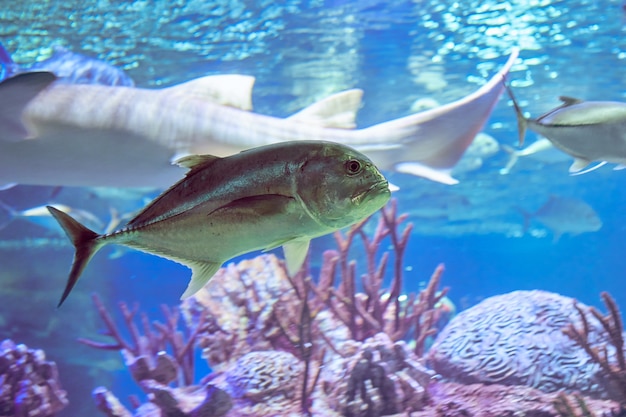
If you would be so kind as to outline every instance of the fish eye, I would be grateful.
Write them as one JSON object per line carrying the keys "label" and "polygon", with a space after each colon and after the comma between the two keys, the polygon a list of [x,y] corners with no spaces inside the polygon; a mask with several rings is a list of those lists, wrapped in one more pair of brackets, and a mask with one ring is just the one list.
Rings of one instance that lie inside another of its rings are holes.
{"label": "fish eye", "polygon": [[359,161],[354,159],[349,159],[351,160],[346,161],[345,166],[346,171],[348,175],[355,175],[359,173],[362,169],[362,165]]}

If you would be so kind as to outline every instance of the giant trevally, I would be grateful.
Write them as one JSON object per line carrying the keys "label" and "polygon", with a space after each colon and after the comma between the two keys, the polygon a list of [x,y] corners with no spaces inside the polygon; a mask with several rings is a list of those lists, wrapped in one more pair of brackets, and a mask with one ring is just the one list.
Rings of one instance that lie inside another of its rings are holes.
{"label": "giant trevally", "polygon": [[154,200],[123,228],[110,234],[100,235],[88,229],[63,212],[50,206],[49,211],[59,222],[76,248],[74,259],[66,287],[59,304],[63,303],[91,258],[105,244],[120,244],[167,258],[192,268],[192,279],[182,298],[192,295],[204,285],[227,259],[256,250],[265,250],[283,246],[288,270],[293,273],[299,269],[307,253],[310,240],[350,225],[372,214],[383,206],[390,197],[388,182],[372,162],[359,152],[343,145],[321,141],[293,141],[251,149],[225,158],[206,155],[185,157],[178,162],[190,170],[185,177]]}
{"label": "giant trevally", "polygon": [[595,210],[589,204],[582,200],[575,198],[553,195],[551,195],[547,201],[534,213],[530,213],[520,209],[520,211],[524,216],[524,230],[528,229],[529,223],[531,219],[535,219],[550,229],[554,235],[553,241],[558,241],[563,234],[567,234],[576,235],[587,232],[593,232],[599,230],[602,226],[602,222]]}
{"label": "giant trevally", "polygon": [[36,72],[45,71],[54,73],[61,82],[80,84],[97,84],[113,86],[134,86],[134,81],[121,69],[101,60],[70,51],[58,45],[52,46],[52,55],[29,66],[21,66],[14,62],[7,50],[0,43],[0,81],[23,72]]}
{"label": "giant trevally", "polygon": [[516,111],[518,123],[519,143],[523,144],[525,133],[527,128],[532,130],[548,139],[554,146],[574,158],[574,163],[569,167],[569,172],[574,174],[588,172],[596,168],[584,170],[591,162],[599,162],[598,167],[607,162],[617,163],[619,168],[626,164],[626,103],[610,101],[585,101],[569,97],[559,97],[563,104],[535,119],[525,117],[510,88],[506,86]]}
{"label": "giant trevally", "polygon": [[0,123],[0,184],[7,183],[46,185],[135,187],[165,187],[181,178],[184,172],[170,163],[174,158],[190,154],[231,155],[248,148],[293,140],[321,140],[338,142],[353,147],[369,156],[381,169],[394,170],[449,184],[458,182],[449,174],[490,115],[504,88],[501,82],[518,56],[515,50],[497,75],[475,92],[460,100],[436,108],[361,129],[353,129],[355,115],[361,103],[362,91],[357,89],[339,93],[288,118],[278,118],[251,112],[251,92],[254,78],[240,75],[204,77],[159,90],[91,85],[73,85],[53,83],[32,100],[25,102],[20,84],[29,80],[6,81],[0,85],[0,120],[5,120],[5,103],[25,103],[21,115],[22,129],[8,129]]}

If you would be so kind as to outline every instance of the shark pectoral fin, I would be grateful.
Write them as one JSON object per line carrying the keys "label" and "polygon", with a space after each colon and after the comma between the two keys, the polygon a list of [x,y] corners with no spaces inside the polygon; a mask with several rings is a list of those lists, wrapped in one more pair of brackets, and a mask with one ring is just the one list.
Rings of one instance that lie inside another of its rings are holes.
{"label": "shark pectoral fin", "polygon": [[28,130],[22,121],[22,113],[29,102],[33,99],[53,82],[58,78],[50,72],[30,72],[19,74],[0,83],[0,95],[2,99],[0,102],[0,141],[13,142],[34,137],[33,132]]}
{"label": "shark pectoral fin", "polygon": [[572,164],[569,169],[570,174],[577,173],[582,170],[589,165],[591,161],[581,158],[575,158],[573,163]]}
{"label": "shark pectoral fin", "polygon": [[356,127],[356,114],[361,106],[361,102],[363,91],[359,89],[352,89],[331,95],[313,104],[287,118],[291,120],[322,127],[333,128],[352,129]]}
{"label": "shark pectoral fin", "polygon": [[291,240],[283,244],[283,250],[285,257],[288,274],[292,276],[299,271],[303,264],[307,254],[310,242],[310,239],[299,238]]}
{"label": "shark pectoral fin", "polygon": [[248,111],[252,109],[252,90],[255,80],[252,76],[237,74],[226,74],[222,75],[207,76],[199,78],[165,89],[168,93],[189,95],[207,99],[212,102]]}
{"label": "shark pectoral fin", "polygon": [[395,165],[394,169],[398,172],[421,177],[434,181],[449,185],[457,184],[459,181],[454,178],[450,175],[451,170],[443,170],[437,169],[421,164],[414,162],[403,162]]}
{"label": "shark pectoral fin", "polygon": [[615,170],[622,170],[626,169],[626,165],[623,164],[619,164],[617,165],[612,169]]}
{"label": "shark pectoral fin", "polygon": [[184,263],[192,269],[192,275],[190,283],[181,297],[181,300],[189,297],[193,295],[207,284],[207,283],[220,268],[222,263],[193,261],[187,261]]}
{"label": "shark pectoral fin", "polygon": [[[607,161],[603,161],[589,168],[581,170],[579,169],[572,172],[572,168],[573,169],[576,162],[570,167],[570,175],[572,176],[576,176],[585,174],[593,171],[607,164]],[[590,163],[587,160],[586,164]],[[587,165],[585,165],[581,168],[583,168]]]}

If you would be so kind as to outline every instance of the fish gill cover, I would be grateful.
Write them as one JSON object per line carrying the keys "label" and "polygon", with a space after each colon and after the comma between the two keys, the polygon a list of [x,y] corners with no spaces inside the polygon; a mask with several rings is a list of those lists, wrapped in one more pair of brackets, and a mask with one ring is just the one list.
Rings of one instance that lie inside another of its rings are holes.
{"label": "fish gill cover", "polygon": [[[355,120],[359,129],[445,105],[472,94],[499,71],[515,47],[521,52],[507,79],[527,117],[536,118],[560,105],[560,95],[594,101],[624,101],[623,63],[626,56],[622,2],[615,0],[453,2],[448,0],[383,2],[373,1],[353,2],[331,1],[245,2],[233,1],[143,2],[8,2],[0,12],[0,41],[20,69],[51,58],[56,45],[123,70],[142,89],[162,89],[209,75],[237,73],[256,77],[252,97],[254,114],[284,118],[332,94],[354,88],[363,89],[362,103]],[[489,297],[518,290],[543,290],[599,306],[597,294],[604,290],[613,294],[616,305],[625,306],[623,241],[623,171],[612,171],[613,163],[581,176],[568,176],[572,156],[545,143],[531,130],[525,139],[528,146],[518,150],[516,116],[508,100],[501,99],[492,112],[481,137],[450,174],[461,182],[451,187],[391,171],[384,173],[401,190],[396,194],[399,213],[406,213],[413,226],[403,254],[405,278],[397,300],[401,307],[404,293],[417,293],[438,263],[445,262],[444,284],[451,287],[450,300],[462,311]],[[95,290],[101,295],[104,307],[114,313],[118,300],[139,301],[148,318],[160,320],[159,304],[166,303],[174,311],[188,271],[130,251],[114,248],[93,260],[92,278],[79,284],[72,304],[53,312],[72,253],[64,236],[27,216],[13,216],[52,203],[91,213],[113,231],[163,190],[143,189],[13,186],[3,183],[0,200],[8,221],[0,232],[1,336],[43,350],[59,367],[61,382],[71,403],[58,416],[95,415],[90,393],[95,386],[109,386],[129,411],[148,397],[169,402],[174,384],[165,376],[136,389],[121,366],[119,354],[84,348],[73,340],[91,336],[101,319],[88,294]],[[465,405],[457,412],[475,416],[488,411],[475,403],[481,397],[496,412],[506,413],[511,403],[541,415],[589,415],[618,414],[616,404],[568,393],[562,397],[527,387],[431,381],[427,390],[431,405],[444,416],[451,402]],[[389,381],[419,390],[412,355],[400,356],[402,348],[367,331],[372,340],[353,351],[352,381],[336,377],[326,384],[330,396],[345,392],[342,402],[369,401],[359,393],[376,391],[391,405],[405,397],[390,395]],[[196,357],[192,385],[198,386],[196,407],[213,396],[241,403],[258,401],[257,392],[232,377],[222,384],[234,390],[205,391],[203,362]],[[566,232],[541,221],[541,209],[552,195],[590,207],[603,227],[570,216],[572,209],[549,209],[550,218],[569,227]],[[620,375],[619,360],[604,363],[601,346],[586,345],[580,336],[577,342],[613,378]],[[313,241],[310,263],[313,278],[329,261],[320,255],[333,243],[327,238]],[[358,278],[354,289],[336,290],[337,314],[360,299]],[[107,154],[114,160],[137,161],[160,152],[147,147],[129,157],[107,145]],[[281,354],[262,359],[296,373],[301,370],[291,356]],[[292,348],[288,353],[297,358],[298,326],[288,329],[280,345]],[[255,352],[219,349],[205,350],[205,356],[236,355],[235,361]],[[62,172],[68,177],[78,169],[94,167],[90,161],[69,161]],[[352,250],[360,277],[364,246],[358,241]],[[367,408],[379,416],[395,412],[378,402]],[[171,316],[165,316],[167,324],[153,335],[175,334]],[[183,340],[195,346],[194,321]],[[357,316],[374,327],[382,323],[364,313]],[[244,322],[251,322],[260,310],[242,312]],[[215,403],[203,403],[215,416],[223,411]],[[375,221],[363,228],[364,236],[373,236]],[[415,335],[407,334],[408,349],[414,352]],[[468,122],[462,116],[448,124],[462,127]],[[248,329],[228,335],[244,341]],[[263,305],[270,309],[275,299],[265,294]],[[359,327],[347,337],[362,342]],[[265,372],[253,367],[241,375],[259,375]],[[140,396],[138,401],[126,402],[127,392]],[[390,288],[390,273],[378,289]],[[419,396],[406,407],[418,407],[423,397]],[[490,362],[494,357],[479,354],[475,358]],[[430,408],[412,414],[433,416]],[[527,224],[519,209],[532,214]],[[496,337],[480,328],[479,337]],[[612,330],[612,340],[619,345],[618,331]],[[157,344],[154,361],[159,350],[174,348]],[[112,314],[121,329],[125,321]],[[256,363],[249,355],[241,364]],[[397,326],[393,315],[386,325]],[[573,305],[570,317],[579,317]],[[268,394],[282,396],[280,388]],[[370,309],[381,304],[364,302]],[[399,143],[388,143],[387,152]]]}

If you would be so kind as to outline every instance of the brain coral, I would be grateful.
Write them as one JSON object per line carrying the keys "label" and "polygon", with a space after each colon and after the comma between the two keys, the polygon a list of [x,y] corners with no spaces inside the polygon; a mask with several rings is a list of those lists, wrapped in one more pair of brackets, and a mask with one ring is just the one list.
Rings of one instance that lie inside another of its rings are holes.
{"label": "brain coral", "polygon": [[[429,353],[429,363],[437,373],[452,381],[466,383],[496,383],[508,385],[525,385],[549,392],[561,389],[576,390],[593,395],[602,395],[605,390],[598,366],[591,361],[587,353],[561,331],[569,322],[581,327],[579,315],[574,308],[575,299],[543,291],[516,291],[508,294],[491,297],[456,316],[438,336]],[[586,312],[590,327],[589,341],[592,346],[607,343],[609,339],[597,320],[587,313],[589,308],[579,303],[582,310]],[[607,350],[610,356],[615,355],[610,344]]]}

